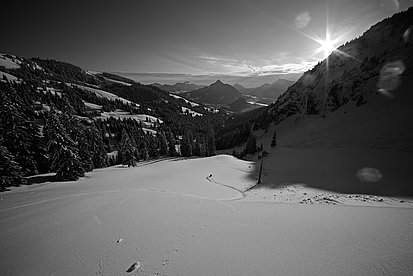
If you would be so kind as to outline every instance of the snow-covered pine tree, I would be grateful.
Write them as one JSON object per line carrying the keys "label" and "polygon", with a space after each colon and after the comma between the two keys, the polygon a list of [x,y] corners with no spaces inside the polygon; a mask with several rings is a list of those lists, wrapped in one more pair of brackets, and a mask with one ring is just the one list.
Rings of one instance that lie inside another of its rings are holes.
{"label": "snow-covered pine tree", "polygon": [[66,131],[74,142],[79,154],[83,169],[87,172],[92,171],[94,167],[92,159],[92,153],[90,150],[90,133],[89,135],[90,130],[81,123],[77,118],[72,116],[68,114],[61,114],[61,122],[64,122],[63,126],[64,126]]}
{"label": "snow-covered pine tree", "polygon": [[61,180],[77,180],[79,177],[84,176],[85,171],[82,165],[78,150],[75,143],[66,132],[55,111],[51,110],[48,115],[45,126],[44,131],[47,144],[47,150],[49,157],[50,170],[56,172],[56,179]]}
{"label": "snow-covered pine tree", "polygon": [[148,160],[149,158],[149,152],[147,144],[145,140],[144,139],[141,145],[140,151],[140,155],[143,160]]}
{"label": "snow-covered pine tree", "polygon": [[147,142],[148,146],[148,153],[151,159],[152,158],[157,158],[159,154],[157,146],[157,142],[155,138],[152,134],[151,135],[150,133],[146,135]]}
{"label": "snow-covered pine tree", "polygon": [[38,174],[37,163],[34,157],[40,153],[39,145],[40,145],[39,127],[33,123],[34,119],[29,116],[30,112],[22,102],[17,92],[10,86],[4,84],[0,86],[0,128],[2,132],[3,144],[14,157],[16,162],[18,163],[22,170],[23,175]]}
{"label": "snow-covered pine tree", "polygon": [[100,168],[107,167],[109,164],[107,153],[105,149],[102,137],[94,124],[92,124],[90,128],[90,151],[92,154],[92,160],[94,168]]}
{"label": "snow-covered pine tree", "polygon": [[125,129],[122,130],[121,147],[119,153],[121,157],[122,166],[123,165],[127,165],[128,167],[137,165],[136,164],[135,149],[129,136]]}
{"label": "snow-covered pine tree", "polygon": [[0,191],[5,190],[6,187],[21,184],[26,182],[22,176],[21,168],[15,160],[14,161],[14,156],[8,151],[6,147],[2,145],[2,141],[0,138]]}
{"label": "snow-covered pine tree", "polygon": [[65,123],[63,125],[66,132],[74,142],[79,154],[83,169],[87,172],[94,170],[94,165],[92,159],[93,155],[90,149],[90,130],[81,123],[79,119],[73,116],[75,112],[68,99],[66,95],[62,96],[63,105],[62,112],[60,115],[60,121]]}

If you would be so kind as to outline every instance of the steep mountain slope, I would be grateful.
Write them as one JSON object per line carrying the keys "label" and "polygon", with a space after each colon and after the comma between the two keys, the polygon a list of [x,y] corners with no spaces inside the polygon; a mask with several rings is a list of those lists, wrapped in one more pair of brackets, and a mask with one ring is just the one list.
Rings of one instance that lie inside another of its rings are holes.
{"label": "steep mountain slope", "polygon": [[266,83],[263,85],[259,87],[253,88],[247,88],[240,86],[242,85],[237,84],[237,88],[241,93],[259,97],[264,98],[266,98],[277,99],[279,95],[280,95],[286,91],[288,87],[292,85],[295,82],[284,79],[279,79],[274,82],[270,84],[271,83]]}
{"label": "steep mountain slope", "polygon": [[153,83],[152,85],[157,87],[165,91],[172,93],[178,93],[191,91],[199,89],[204,87],[206,86],[194,84],[187,81],[179,83],[179,82],[172,85],[170,85],[164,84],[164,85],[157,83]]}
{"label": "steep mountain slope", "polygon": [[391,147],[406,148],[413,149],[412,140],[413,123],[408,118],[412,118],[411,106],[413,99],[410,92],[412,83],[413,47],[411,34],[413,22],[413,8],[400,13],[375,25],[358,38],[342,46],[327,59],[315,66],[312,70],[307,72],[293,85],[278,100],[268,111],[277,124],[290,117],[294,117],[279,125],[288,136],[288,145],[295,145],[310,146],[310,144],[343,146],[350,145],[362,145],[368,147]]}
{"label": "steep mountain slope", "polygon": [[246,109],[250,109],[252,105],[248,103],[247,102],[244,98],[241,97],[236,100],[228,105],[227,105],[229,110],[235,112],[241,112]]}
{"label": "steep mountain slope", "polygon": [[238,83],[237,83],[232,86],[242,93],[245,93],[243,92],[249,88],[247,88],[245,87]]}
{"label": "steep mountain slope", "polygon": [[231,85],[222,83],[219,79],[216,82],[207,87],[184,93],[183,95],[195,101],[208,104],[213,104],[224,105],[229,104],[233,102],[243,95]]}

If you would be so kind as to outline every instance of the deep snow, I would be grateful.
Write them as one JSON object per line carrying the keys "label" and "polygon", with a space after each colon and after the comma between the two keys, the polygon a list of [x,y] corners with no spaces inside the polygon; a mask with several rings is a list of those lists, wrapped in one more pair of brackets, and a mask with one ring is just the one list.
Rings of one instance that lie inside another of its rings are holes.
{"label": "deep snow", "polygon": [[134,168],[113,167],[94,171],[77,182],[49,183],[46,176],[36,176],[31,181],[41,183],[17,188],[0,194],[0,266],[3,275],[122,275],[136,263],[134,273],[145,275],[386,275],[390,274],[411,275],[413,271],[413,210],[407,202],[404,208],[317,204],[293,204],[266,202],[258,197],[253,197],[255,191],[242,192],[255,184],[255,171],[253,163],[239,160],[227,155],[199,159],[172,159],[143,162]]}

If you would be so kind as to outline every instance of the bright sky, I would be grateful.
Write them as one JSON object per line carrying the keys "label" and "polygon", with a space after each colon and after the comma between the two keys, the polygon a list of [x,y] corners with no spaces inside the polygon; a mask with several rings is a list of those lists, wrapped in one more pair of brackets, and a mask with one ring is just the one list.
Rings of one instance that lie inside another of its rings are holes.
{"label": "bright sky", "polygon": [[2,3],[0,51],[26,57],[45,57],[70,62],[90,70],[100,71],[205,74],[226,74],[248,76],[274,74],[300,73],[309,69],[318,61],[323,59],[324,51],[316,52],[321,45],[313,39],[325,40],[327,25],[331,33],[331,40],[337,39],[337,46],[360,35],[372,25],[389,16],[412,5],[413,0],[322,0],[175,0],[101,1],[25,1],[9,1]]}

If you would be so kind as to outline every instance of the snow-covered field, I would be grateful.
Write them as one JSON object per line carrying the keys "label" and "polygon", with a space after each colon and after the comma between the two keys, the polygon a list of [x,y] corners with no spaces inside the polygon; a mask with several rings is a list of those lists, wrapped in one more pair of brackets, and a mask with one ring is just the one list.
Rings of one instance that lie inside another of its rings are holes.
{"label": "snow-covered field", "polygon": [[184,98],[175,94],[170,93],[169,96],[173,97],[177,99],[181,99],[192,106],[192,107],[196,107],[200,105],[196,103],[195,103]]}
{"label": "snow-covered field", "polygon": [[16,58],[13,59],[6,56],[5,54],[1,53],[0,54],[0,66],[3,66],[8,69],[15,69],[20,68],[20,65],[21,61],[20,61]]}
{"label": "snow-covered field", "polygon": [[[97,170],[76,182],[50,183],[38,176],[31,180],[37,184],[16,188],[0,194],[0,266],[3,275],[121,275],[136,262],[134,273],[141,275],[394,275],[411,275],[413,271],[413,210],[410,203],[394,208],[383,203],[381,207],[355,206],[348,202],[336,205],[324,204],[288,204],[284,202],[270,202],[259,196],[254,196],[255,190],[244,191],[256,183],[256,175],[253,163],[239,160],[227,155],[199,159],[171,159],[141,162],[136,168],[113,167]],[[282,177],[286,177],[289,172],[285,171]]]}
{"label": "snow-covered field", "polygon": [[197,112],[185,107],[181,107],[182,113],[191,115],[192,117],[199,116],[203,116],[203,114]]}
{"label": "snow-covered field", "polygon": [[100,105],[95,104],[84,101],[83,102],[84,104],[91,109],[100,110],[102,109],[102,106]]}
{"label": "snow-covered field", "polygon": [[112,82],[120,84],[127,86],[131,86],[133,84],[129,83],[128,83],[112,79],[104,77],[104,79],[109,81]]}
{"label": "snow-covered field", "polygon": [[81,89],[94,93],[98,96],[104,98],[106,98],[112,100],[119,100],[123,102],[124,103],[129,104],[133,103],[131,101],[127,100],[109,92],[99,89],[81,85],[69,83],[66,83],[66,85],[70,86],[74,86]]}
{"label": "snow-covered field", "polygon": [[0,71],[0,81],[4,81],[3,79],[4,75],[6,77],[8,81],[18,81],[20,80],[16,77],[12,75],[5,72]]}

